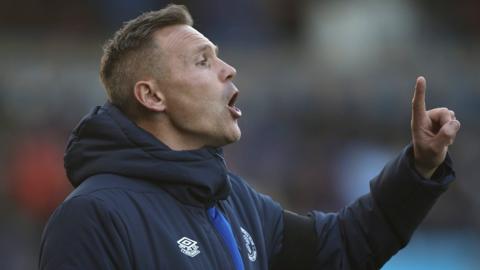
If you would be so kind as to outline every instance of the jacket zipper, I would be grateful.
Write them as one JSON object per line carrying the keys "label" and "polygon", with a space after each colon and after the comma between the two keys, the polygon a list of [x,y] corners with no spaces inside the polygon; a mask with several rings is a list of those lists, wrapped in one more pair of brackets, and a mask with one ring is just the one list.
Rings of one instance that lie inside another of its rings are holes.
{"label": "jacket zipper", "polygon": [[215,151],[215,156],[220,159],[220,160],[222,164],[225,168],[227,167],[226,162],[226,161],[223,156],[219,154],[216,152]]}
{"label": "jacket zipper", "polygon": [[[207,218],[211,227],[215,232],[217,239],[219,239],[224,249],[224,250],[228,250],[228,248],[225,243],[223,238],[216,229],[209,217],[206,209],[205,208],[205,213],[207,216]],[[227,170],[227,166],[225,158],[216,151],[215,150],[215,155],[220,162],[224,169]],[[232,268],[230,269],[236,269],[233,260],[231,252],[230,251],[228,252],[224,252],[227,253],[228,261],[229,261]],[[235,234],[234,236],[235,240],[237,241]],[[238,249],[238,242],[237,244],[236,243]],[[213,206],[217,204],[216,202]],[[227,172],[227,176],[228,178],[228,174]]]}

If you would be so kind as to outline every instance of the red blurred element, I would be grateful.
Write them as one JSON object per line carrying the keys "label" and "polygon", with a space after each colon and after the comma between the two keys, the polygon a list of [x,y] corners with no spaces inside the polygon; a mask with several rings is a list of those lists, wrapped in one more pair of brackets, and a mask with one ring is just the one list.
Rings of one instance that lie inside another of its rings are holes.
{"label": "red blurred element", "polygon": [[57,143],[61,140],[55,140],[55,136],[51,136],[51,134],[36,134],[19,140],[13,147],[13,153],[11,162],[9,184],[12,195],[19,206],[35,218],[42,219],[46,219],[65,197],[71,188],[66,176],[63,166],[63,147]]}

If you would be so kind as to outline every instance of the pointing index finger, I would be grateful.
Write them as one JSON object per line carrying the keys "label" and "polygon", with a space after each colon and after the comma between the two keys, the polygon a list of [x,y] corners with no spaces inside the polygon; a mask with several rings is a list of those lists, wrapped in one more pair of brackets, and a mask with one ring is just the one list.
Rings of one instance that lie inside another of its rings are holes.
{"label": "pointing index finger", "polygon": [[417,118],[417,119],[426,112],[425,97],[426,86],[426,82],[425,77],[422,76],[418,77],[416,81],[415,90],[413,98],[412,103],[413,118]]}

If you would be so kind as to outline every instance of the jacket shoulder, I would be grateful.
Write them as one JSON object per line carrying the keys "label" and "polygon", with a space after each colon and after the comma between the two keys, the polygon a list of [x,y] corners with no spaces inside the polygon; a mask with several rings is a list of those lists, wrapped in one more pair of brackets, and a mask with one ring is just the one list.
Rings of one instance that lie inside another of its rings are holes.
{"label": "jacket shoulder", "polygon": [[148,193],[161,192],[161,189],[157,186],[147,181],[132,178],[114,174],[99,174],[90,177],[86,179],[77,187],[73,190],[65,200],[66,201],[75,197],[83,195],[89,195],[93,197],[99,198],[103,197],[104,193],[109,192],[116,191],[125,191],[144,192]]}
{"label": "jacket shoulder", "polygon": [[232,195],[234,200],[237,199],[244,202],[246,201],[252,201],[258,207],[264,208],[266,206],[274,208],[281,210],[282,208],[279,203],[274,200],[268,195],[259,192],[241,177],[230,172],[228,175],[232,186]]}
{"label": "jacket shoulder", "polygon": [[[66,267],[71,267],[68,269],[115,269],[115,265],[120,263],[128,265],[129,261],[129,255],[127,249],[128,243],[124,242],[122,235],[126,233],[121,220],[113,209],[112,209],[99,198],[88,194],[82,194],[70,198],[63,202],[55,211],[48,222],[43,233],[42,238],[40,251],[39,264],[39,269],[60,269]],[[90,250],[95,250],[95,253],[91,253]]]}

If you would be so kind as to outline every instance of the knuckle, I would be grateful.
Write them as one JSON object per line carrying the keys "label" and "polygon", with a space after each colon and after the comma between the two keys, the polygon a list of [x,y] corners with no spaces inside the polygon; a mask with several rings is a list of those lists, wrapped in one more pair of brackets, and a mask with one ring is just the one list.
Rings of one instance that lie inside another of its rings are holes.
{"label": "knuckle", "polygon": [[451,140],[454,136],[453,132],[451,131],[446,132],[444,133],[443,137],[445,141]]}
{"label": "knuckle", "polygon": [[456,131],[452,128],[445,128],[443,132],[443,136],[446,137],[450,137],[454,136],[455,132]]}
{"label": "knuckle", "polygon": [[445,107],[443,107],[439,109],[440,113],[445,114],[449,113],[449,109]]}

